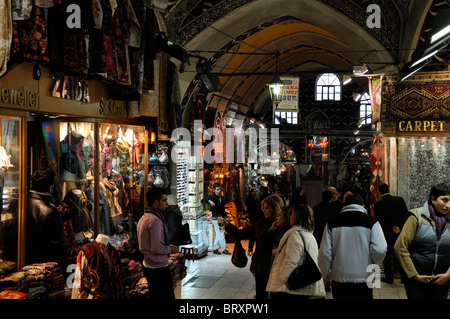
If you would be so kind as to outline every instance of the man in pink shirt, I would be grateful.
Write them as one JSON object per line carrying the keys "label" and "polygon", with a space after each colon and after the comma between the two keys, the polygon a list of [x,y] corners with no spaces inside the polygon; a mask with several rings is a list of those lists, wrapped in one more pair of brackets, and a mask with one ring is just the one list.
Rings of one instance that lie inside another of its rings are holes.
{"label": "man in pink shirt", "polygon": [[168,266],[168,262],[170,254],[175,251],[175,247],[169,244],[167,229],[164,217],[164,213],[168,207],[166,190],[160,188],[154,187],[146,193],[147,205],[144,213],[137,225],[137,231],[139,247],[144,256],[143,265],[143,270],[149,286],[149,297],[152,299],[175,299],[173,288],[172,277]]}

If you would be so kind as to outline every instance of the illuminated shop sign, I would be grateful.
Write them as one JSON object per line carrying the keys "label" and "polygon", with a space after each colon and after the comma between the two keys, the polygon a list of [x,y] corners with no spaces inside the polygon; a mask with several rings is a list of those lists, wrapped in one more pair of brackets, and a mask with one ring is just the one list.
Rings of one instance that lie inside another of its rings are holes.
{"label": "illuminated shop sign", "polygon": [[414,121],[402,121],[398,122],[397,127],[397,131],[402,132],[443,132],[445,131],[444,127],[446,122],[445,121],[431,120],[418,120]]}
{"label": "illuminated shop sign", "polygon": [[328,146],[327,137],[323,137],[313,136],[311,137],[309,137],[308,140],[307,147],[310,148],[317,148],[322,149],[327,147]]}

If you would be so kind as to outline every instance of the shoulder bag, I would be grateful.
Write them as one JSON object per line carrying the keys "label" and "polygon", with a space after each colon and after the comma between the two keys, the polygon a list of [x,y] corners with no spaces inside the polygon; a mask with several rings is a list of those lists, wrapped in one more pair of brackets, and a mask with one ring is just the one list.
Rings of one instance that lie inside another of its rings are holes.
{"label": "shoulder bag", "polygon": [[291,290],[296,290],[307,286],[311,284],[316,282],[322,278],[321,272],[312,258],[306,249],[306,245],[302,235],[300,231],[299,232],[304,244],[306,256],[304,262],[295,269],[291,274],[288,279],[287,283],[287,287]]}

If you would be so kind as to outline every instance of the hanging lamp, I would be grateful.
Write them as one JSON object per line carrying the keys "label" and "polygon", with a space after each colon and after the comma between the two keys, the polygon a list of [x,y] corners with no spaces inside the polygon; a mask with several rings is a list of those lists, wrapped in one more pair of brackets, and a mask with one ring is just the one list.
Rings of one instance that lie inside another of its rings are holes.
{"label": "hanging lamp", "polygon": [[275,77],[266,85],[269,87],[269,91],[271,99],[271,100],[275,105],[275,110],[278,106],[278,104],[282,102],[283,94],[283,88],[285,87],[285,83],[282,81],[278,75],[278,65],[279,53],[277,50],[276,57],[276,68]]}

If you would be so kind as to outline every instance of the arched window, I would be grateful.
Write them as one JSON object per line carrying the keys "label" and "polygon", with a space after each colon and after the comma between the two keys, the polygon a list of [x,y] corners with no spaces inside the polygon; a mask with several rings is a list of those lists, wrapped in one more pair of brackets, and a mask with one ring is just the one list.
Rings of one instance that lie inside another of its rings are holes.
{"label": "arched window", "polygon": [[317,79],[316,86],[316,101],[325,101],[327,100],[332,101],[341,101],[341,82],[339,78],[336,74],[332,73],[324,73]]}
{"label": "arched window", "polygon": [[363,93],[363,94],[360,100],[360,111],[361,125],[370,124],[372,123],[372,109],[370,100],[370,96],[366,93]]}

